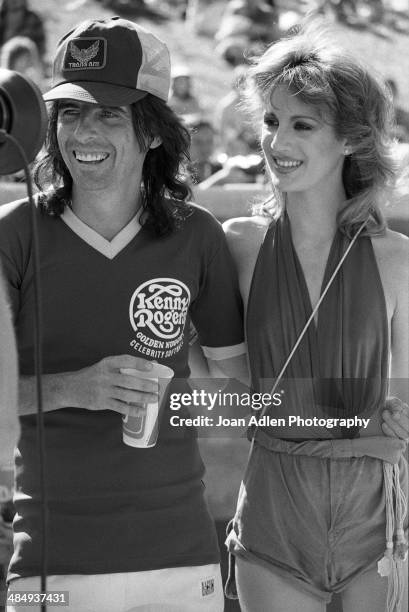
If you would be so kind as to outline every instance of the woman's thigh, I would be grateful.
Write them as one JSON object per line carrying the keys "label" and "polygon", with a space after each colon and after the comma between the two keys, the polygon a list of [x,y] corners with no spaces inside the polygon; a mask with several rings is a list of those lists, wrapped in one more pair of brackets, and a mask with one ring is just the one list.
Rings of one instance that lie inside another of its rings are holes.
{"label": "woman's thigh", "polygon": [[[349,585],[342,593],[343,612],[366,612],[369,610],[372,612],[385,612],[388,587],[388,579],[379,575],[376,566],[360,576]],[[408,608],[408,566],[406,561],[402,569],[402,575],[405,585],[402,604],[398,612],[407,612]]]}
{"label": "woman's thigh", "polygon": [[293,612],[298,609],[304,612],[326,612],[326,603],[299,589],[290,582],[260,565],[251,563],[236,556],[236,580],[240,604],[242,612]]}

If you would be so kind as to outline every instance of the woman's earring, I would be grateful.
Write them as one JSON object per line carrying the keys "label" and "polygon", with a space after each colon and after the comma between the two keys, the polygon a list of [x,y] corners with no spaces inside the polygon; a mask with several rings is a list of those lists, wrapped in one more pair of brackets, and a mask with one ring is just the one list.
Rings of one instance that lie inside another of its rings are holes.
{"label": "woman's earring", "polygon": [[162,138],[159,136],[154,136],[149,146],[150,149],[154,149],[158,147],[162,144]]}
{"label": "woman's earring", "polygon": [[344,150],[344,155],[346,156],[350,156],[352,153],[352,151],[350,147],[345,147]]}

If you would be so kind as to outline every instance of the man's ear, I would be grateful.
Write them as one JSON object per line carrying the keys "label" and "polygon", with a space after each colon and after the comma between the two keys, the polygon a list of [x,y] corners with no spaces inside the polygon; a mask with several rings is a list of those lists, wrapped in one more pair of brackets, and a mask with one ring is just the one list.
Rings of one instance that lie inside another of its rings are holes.
{"label": "man's ear", "polygon": [[149,146],[150,149],[154,149],[158,147],[162,144],[162,138],[159,136],[154,136]]}

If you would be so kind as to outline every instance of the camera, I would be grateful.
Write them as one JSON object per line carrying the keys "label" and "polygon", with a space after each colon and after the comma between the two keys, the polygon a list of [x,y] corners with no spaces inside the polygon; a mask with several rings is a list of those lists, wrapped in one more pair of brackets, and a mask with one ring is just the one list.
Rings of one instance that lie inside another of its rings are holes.
{"label": "camera", "polygon": [[29,78],[22,75],[17,72],[5,69],[0,69],[0,174],[11,174],[23,168],[23,160],[18,149],[7,135],[16,140],[22,148],[29,163],[33,160],[41,148],[45,138],[47,126],[47,111],[40,90]]}

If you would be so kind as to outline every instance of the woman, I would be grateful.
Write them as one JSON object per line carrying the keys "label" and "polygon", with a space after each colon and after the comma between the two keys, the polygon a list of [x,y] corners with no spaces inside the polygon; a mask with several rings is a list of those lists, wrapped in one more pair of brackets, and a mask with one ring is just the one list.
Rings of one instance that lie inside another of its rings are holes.
{"label": "woman", "polygon": [[[407,427],[407,405],[398,413],[384,411],[387,395],[395,395],[408,402],[408,239],[386,228],[379,206],[395,179],[389,136],[390,102],[382,84],[335,44],[332,35],[317,23],[306,23],[296,34],[271,46],[251,69],[251,100],[263,113],[261,144],[273,186],[273,195],[256,217],[228,221],[226,231],[239,272],[241,289],[247,310],[247,337],[252,384],[256,391],[270,392],[309,317],[311,321],[286,368],[277,389],[282,399],[281,406],[265,413],[276,420],[253,427],[254,446],[240,492],[235,519],[227,543],[236,560],[236,582],[243,612],[292,612],[299,607],[305,612],[323,612],[333,593],[341,592],[344,612],[406,612],[404,549],[401,502],[407,487],[407,465],[403,455],[404,441],[386,437],[397,422]],[[354,239],[351,249],[331,282],[338,263]],[[314,316],[313,310],[330,281],[328,291]],[[378,574],[377,565],[387,549],[379,571],[384,574],[391,570],[389,579]],[[391,481],[400,478],[400,487],[393,494]],[[385,508],[385,491],[391,499]]]}

